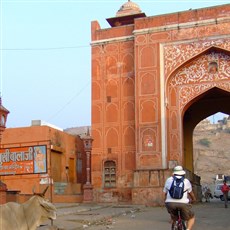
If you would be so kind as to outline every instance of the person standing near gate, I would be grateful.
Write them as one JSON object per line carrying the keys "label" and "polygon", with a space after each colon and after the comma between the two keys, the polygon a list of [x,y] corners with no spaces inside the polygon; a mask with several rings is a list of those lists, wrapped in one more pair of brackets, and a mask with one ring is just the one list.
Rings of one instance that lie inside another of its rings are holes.
{"label": "person standing near gate", "polygon": [[221,186],[221,190],[223,193],[224,200],[225,204],[225,208],[229,207],[228,206],[228,195],[229,189],[230,191],[228,184],[227,186],[226,181],[224,181],[224,183],[222,187]]}

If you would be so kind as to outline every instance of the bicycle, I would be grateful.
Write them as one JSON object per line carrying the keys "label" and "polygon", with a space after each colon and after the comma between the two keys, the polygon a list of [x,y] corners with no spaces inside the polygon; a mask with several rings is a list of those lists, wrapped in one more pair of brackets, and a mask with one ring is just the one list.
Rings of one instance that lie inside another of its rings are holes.
{"label": "bicycle", "polygon": [[175,222],[174,220],[172,224],[171,230],[186,230],[187,228],[186,229],[186,225],[185,221],[181,218],[180,210],[179,209],[177,210],[178,214],[178,218]]}

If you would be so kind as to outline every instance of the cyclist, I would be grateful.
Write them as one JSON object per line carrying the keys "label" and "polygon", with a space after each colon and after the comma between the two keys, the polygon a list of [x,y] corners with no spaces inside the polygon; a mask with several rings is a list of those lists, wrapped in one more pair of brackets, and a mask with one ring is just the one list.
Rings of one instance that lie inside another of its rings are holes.
{"label": "cyclist", "polygon": [[178,180],[179,179],[185,176],[186,172],[184,171],[182,166],[176,166],[173,171],[173,175],[166,180],[165,185],[163,191],[165,195],[165,205],[170,215],[173,222],[177,220],[178,209],[180,210],[181,214],[181,218],[186,221],[187,221],[187,230],[192,230],[192,228],[195,222],[195,215],[192,209],[192,205],[190,203],[190,198],[192,202],[196,201],[195,195],[194,194],[192,190],[192,186],[189,180],[185,178],[184,177],[183,183],[184,181],[184,188],[183,195],[181,199],[176,199],[171,197],[169,193],[169,191],[173,182],[175,176]]}

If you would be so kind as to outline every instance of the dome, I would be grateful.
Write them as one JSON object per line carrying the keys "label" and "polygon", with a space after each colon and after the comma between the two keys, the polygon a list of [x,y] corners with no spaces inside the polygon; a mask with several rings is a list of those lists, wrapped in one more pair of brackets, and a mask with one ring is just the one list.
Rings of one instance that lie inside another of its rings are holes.
{"label": "dome", "polygon": [[129,2],[124,3],[117,12],[116,15],[116,17],[128,15],[137,14],[141,13],[141,10],[139,6],[135,3],[129,0],[127,1]]}

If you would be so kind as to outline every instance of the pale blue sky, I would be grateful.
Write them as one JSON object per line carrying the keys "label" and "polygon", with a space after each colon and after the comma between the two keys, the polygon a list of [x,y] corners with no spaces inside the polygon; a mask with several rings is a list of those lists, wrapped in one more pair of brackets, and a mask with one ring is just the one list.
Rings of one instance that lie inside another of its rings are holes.
{"label": "pale blue sky", "polygon": [[[0,72],[1,88],[3,104],[10,112],[8,118],[7,127],[19,127],[30,126],[32,120],[42,120],[64,129],[67,128],[91,124],[91,50],[90,46],[91,38],[91,21],[98,20],[102,28],[109,28],[106,18],[114,17],[117,11],[127,0],[111,0],[103,1],[97,0],[85,1],[75,0],[70,1],[44,0],[30,0],[26,1],[14,0],[0,0],[1,39]],[[216,0],[204,1],[188,0],[148,1],[135,1],[146,15],[150,16],[192,9],[224,4],[229,3],[229,1]]]}

